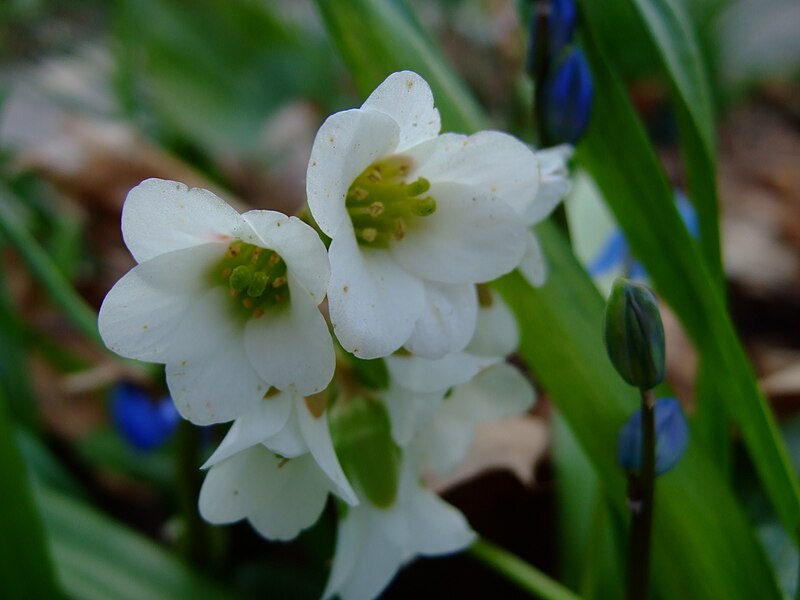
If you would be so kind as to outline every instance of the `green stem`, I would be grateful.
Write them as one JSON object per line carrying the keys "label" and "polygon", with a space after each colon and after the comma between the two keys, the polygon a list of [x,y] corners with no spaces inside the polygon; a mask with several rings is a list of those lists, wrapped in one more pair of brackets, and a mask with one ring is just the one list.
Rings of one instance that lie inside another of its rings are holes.
{"label": "green stem", "polygon": [[468,550],[471,555],[536,597],[545,600],[580,600],[580,597],[551,578],[516,556],[502,548],[484,539],[478,538]]}
{"label": "green stem", "polygon": [[628,596],[630,600],[645,600],[648,594],[654,496],[655,470],[655,438],[654,395],[652,390],[641,390],[642,404],[642,443],[641,452],[642,462],[639,475],[630,476],[629,502],[632,513]]}
{"label": "green stem", "polygon": [[185,529],[181,539],[180,548],[188,561],[198,567],[205,568],[213,566],[214,561],[210,528],[200,516],[197,503],[202,482],[199,467],[199,429],[187,421],[180,420],[177,437],[178,451],[176,481],[178,488],[178,497],[185,525]]}

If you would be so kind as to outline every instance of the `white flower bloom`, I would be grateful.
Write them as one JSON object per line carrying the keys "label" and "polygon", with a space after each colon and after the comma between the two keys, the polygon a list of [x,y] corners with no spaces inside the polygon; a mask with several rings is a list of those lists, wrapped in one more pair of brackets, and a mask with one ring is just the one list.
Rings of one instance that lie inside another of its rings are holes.
{"label": "white flower bloom", "polygon": [[327,599],[337,595],[343,600],[370,600],[380,594],[403,565],[419,555],[434,556],[453,553],[464,549],[474,541],[475,536],[463,515],[421,484],[414,451],[405,453],[401,473],[397,498],[392,506],[386,509],[377,508],[366,502],[347,510],[347,514],[340,520],[333,566],[323,597]]}
{"label": "white flower bloom", "polygon": [[210,468],[200,492],[199,506],[201,515],[212,524],[230,523],[246,518],[260,534],[269,539],[289,540],[318,520],[329,492],[335,493],[351,505],[359,503],[357,497],[345,476],[334,450],[324,407],[317,403],[318,398],[305,398],[281,392],[260,402],[253,411],[235,420],[224,440],[203,467]]}
{"label": "white flower bloom", "polygon": [[241,215],[211,192],[174,182],[148,179],[130,191],[122,212],[123,238],[138,264],[120,280],[106,296],[99,314],[99,331],[106,345],[121,356],[166,364],[167,382],[179,412],[190,421],[202,425],[232,420],[254,409],[271,386],[301,395],[311,395],[325,388],[333,375],[335,360],[333,344],[325,321],[317,307],[325,295],[329,279],[329,267],[324,247],[315,231],[296,218],[271,211],[257,210]]}
{"label": "white flower bloom", "polygon": [[426,428],[421,431],[416,442],[424,455],[424,467],[442,475],[452,472],[465,457],[473,439],[476,426],[482,423],[523,414],[534,405],[535,399],[534,389],[526,378],[514,367],[506,363],[498,363],[482,371],[470,382],[453,388],[452,393],[438,405],[436,413],[428,420]]}
{"label": "white flower bloom", "polygon": [[432,360],[412,355],[396,354],[385,358],[390,377],[390,385],[382,397],[390,416],[393,438],[401,446],[407,445],[419,430],[430,422],[446,393],[452,388],[469,382],[485,369],[502,362],[504,358],[516,350],[520,338],[515,318],[503,300],[486,288],[486,305],[480,307],[475,334],[465,350]]}
{"label": "white flower bloom", "polygon": [[511,136],[490,130],[473,135],[440,134],[440,120],[429,85],[415,73],[405,71],[389,76],[358,109],[333,114],[320,128],[313,146],[307,176],[308,205],[320,229],[330,237],[331,282],[328,291],[331,320],[341,344],[361,359],[383,357],[404,346],[412,352],[430,359],[463,349],[472,336],[478,307],[473,284],[492,280],[516,267],[525,253],[528,237],[522,216],[537,194],[539,170],[533,151]]}
{"label": "white flower bloom", "polygon": [[547,266],[539,242],[530,228],[547,218],[558,204],[570,191],[571,183],[568,177],[567,162],[573,153],[573,147],[566,144],[537,151],[535,154],[539,164],[540,174],[539,189],[534,199],[524,209],[523,213],[525,223],[529,228],[526,252],[518,267],[521,273],[532,286],[538,287],[544,284],[547,276]]}

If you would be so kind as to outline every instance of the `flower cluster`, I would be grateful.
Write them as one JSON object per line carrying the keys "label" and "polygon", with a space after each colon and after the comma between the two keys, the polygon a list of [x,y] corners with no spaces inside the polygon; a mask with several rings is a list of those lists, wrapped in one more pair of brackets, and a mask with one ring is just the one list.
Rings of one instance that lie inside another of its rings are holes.
{"label": "flower cluster", "polygon": [[[535,401],[530,383],[504,359],[517,348],[517,323],[507,306],[485,284],[517,268],[535,286],[547,276],[542,253],[530,227],[547,216],[570,188],[565,168],[569,147],[537,152],[507,134],[489,130],[470,136],[440,133],[440,120],[429,85],[414,72],[399,72],[385,80],[360,108],[334,114],[321,126],[313,146],[307,176],[309,218],[327,239],[302,220],[263,209],[239,214],[212,193],[169,181],[147,180],[129,192],[122,215],[123,238],[138,264],[111,289],[100,310],[99,329],[108,347],[126,357],[165,364],[169,388],[180,415],[198,425],[233,422],[227,434],[204,466],[208,471],[199,498],[200,513],[211,523],[230,523],[245,519],[265,538],[287,541],[317,521],[331,493],[341,500],[336,555],[325,595],[357,600],[377,596],[401,566],[418,555],[437,555],[464,549],[475,537],[463,515],[423,485],[424,472],[451,472],[465,456],[478,423],[525,412]],[[326,316],[339,343],[335,346]],[[319,306],[327,298],[327,315]]]}

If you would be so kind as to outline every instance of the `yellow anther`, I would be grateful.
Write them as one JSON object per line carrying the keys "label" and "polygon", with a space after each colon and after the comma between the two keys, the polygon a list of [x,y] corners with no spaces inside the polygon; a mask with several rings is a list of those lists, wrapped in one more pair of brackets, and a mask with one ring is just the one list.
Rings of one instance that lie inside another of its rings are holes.
{"label": "yellow anther", "polygon": [[249,297],[242,300],[242,305],[246,308],[252,308],[254,305],[254,300]]}
{"label": "yellow anther", "polygon": [[273,288],[278,288],[284,286],[287,282],[287,278],[282,276],[274,279],[271,284]]}
{"label": "yellow anther", "polygon": [[400,241],[405,237],[406,231],[406,224],[404,220],[400,218],[396,218],[394,222],[394,226],[393,239],[396,241]]}
{"label": "yellow anther", "polygon": [[381,170],[379,166],[373,166],[367,175],[367,179],[373,182],[381,182],[382,178]]}
{"label": "yellow anther", "polygon": [[273,267],[276,265],[281,261],[281,257],[276,253],[272,253],[269,258],[267,262],[268,267]]}
{"label": "yellow anther", "polygon": [[377,217],[381,215],[385,210],[385,205],[381,202],[373,202],[369,207],[369,214],[373,217]]}
{"label": "yellow anther", "polygon": [[365,189],[361,187],[355,187],[352,192],[352,197],[357,200],[364,200],[369,196],[369,192]]}
{"label": "yellow anther", "polygon": [[363,240],[369,243],[374,242],[377,237],[378,233],[376,228],[369,227],[362,229],[360,235]]}

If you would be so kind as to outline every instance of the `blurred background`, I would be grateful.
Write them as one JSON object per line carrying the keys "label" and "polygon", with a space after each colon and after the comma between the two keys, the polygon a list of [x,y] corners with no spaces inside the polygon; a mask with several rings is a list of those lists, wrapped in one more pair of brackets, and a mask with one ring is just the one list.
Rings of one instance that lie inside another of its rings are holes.
{"label": "blurred background", "polygon": [[[205,597],[215,594],[245,597],[317,598],[324,584],[336,529],[332,505],[318,525],[290,544],[271,544],[257,537],[246,524],[213,529],[200,522],[195,509],[201,462],[225,428],[198,429],[179,424],[159,370],[126,362],[106,352],[92,331],[94,315],[108,289],[134,265],[118,229],[126,191],[148,176],[172,179],[211,189],[238,206],[295,212],[303,205],[307,160],[315,133],[325,116],[363,101],[310,0],[114,0],[3,0],[0,4],[0,344],[0,392],[16,424],[19,447],[37,488],[35,496],[56,564],[73,596],[82,597],[81,582],[97,578],[92,589],[113,589],[159,578]],[[800,462],[800,25],[800,3],[795,0],[681,0],[692,19],[711,81],[716,112],[723,247],[732,314],[767,394],[779,417],[793,460]],[[431,483],[468,516],[477,531],[564,580],[564,547],[556,526],[559,494],[570,494],[569,484],[554,475],[551,441],[558,424],[543,394],[533,415],[481,428],[466,466],[450,479]],[[431,36],[492,118],[494,126],[533,142],[532,83],[525,73],[530,7],[526,0],[411,0],[397,3]],[[658,58],[626,0],[606,0],[612,54],[676,190],[684,188],[675,121]],[[516,589],[489,571],[474,569],[468,557],[418,561],[397,578],[385,597],[486,596],[515,597]],[[618,229],[587,178],[579,172],[567,208],[575,249],[603,290],[622,267],[608,250]],[[769,511],[743,456],[735,457],[738,491],[787,587],[796,575],[797,554]],[[667,318],[669,383],[690,411],[696,366],[691,346],[673,320]]]}

